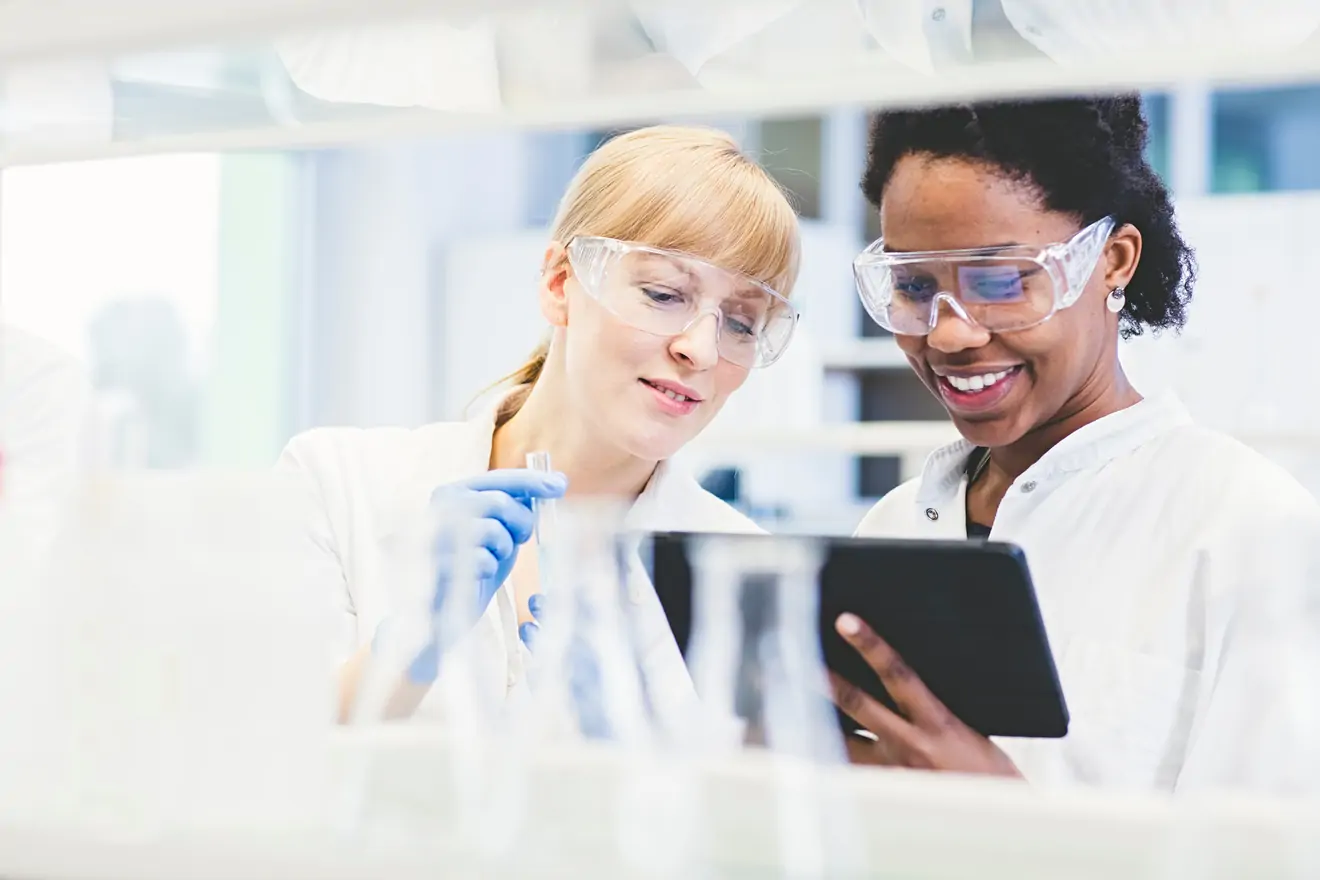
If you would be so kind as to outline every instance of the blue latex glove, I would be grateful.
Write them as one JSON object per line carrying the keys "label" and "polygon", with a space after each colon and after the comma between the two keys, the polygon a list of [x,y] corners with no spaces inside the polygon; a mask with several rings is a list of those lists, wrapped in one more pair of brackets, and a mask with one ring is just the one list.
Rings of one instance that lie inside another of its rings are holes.
{"label": "blue latex glove", "polygon": [[[514,567],[519,549],[533,534],[535,518],[532,508],[532,500],[561,498],[567,486],[566,478],[561,474],[519,469],[492,470],[471,479],[441,487],[432,495],[432,504],[443,520],[458,517],[471,517],[470,527],[438,535],[435,548],[437,573],[433,610],[440,611],[449,596],[453,575],[459,563],[479,579],[473,622],[480,616]],[[433,642],[414,662],[409,670],[409,678],[418,683],[430,683],[437,676],[441,646]]]}
{"label": "blue latex glove", "polygon": [[[612,725],[602,700],[602,678],[596,656],[580,636],[569,645],[569,685],[574,701],[574,710],[580,730],[585,735],[594,739],[609,739]],[[538,593],[529,597],[528,605],[535,622],[525,622],[519,628],[520,637],[529,650],[535,651],[535,643],[539,633],[539,623],[545,610],[545,596]]]}
{"label": "blue latex glove", "polygon": [[537,593],[529,597],[528,602],[529,610],[534,620],[522,624],[519,628],[519,636],[529,650],[533,650],[535,640],[539,632],[539,624],[543,610],[544,600],[543,594]]}

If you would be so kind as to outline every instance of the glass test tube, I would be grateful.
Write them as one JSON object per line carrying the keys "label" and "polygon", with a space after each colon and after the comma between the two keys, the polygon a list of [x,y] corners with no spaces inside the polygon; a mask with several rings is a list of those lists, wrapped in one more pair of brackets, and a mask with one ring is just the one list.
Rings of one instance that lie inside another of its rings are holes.
{"label": "glass test tube", "polygon": [[[547,551],[554,538],[555,501],[550,499],[532,499],[532,508],[535,518],[534,535],[537,547],[539,575],[542,585],[541,592],[546,593],[545,585],[549,577],[550,570]],[[548,451],[535,451],[527,454],[526,459],[527,469],[549,474],[552,470],[550,455]]]}

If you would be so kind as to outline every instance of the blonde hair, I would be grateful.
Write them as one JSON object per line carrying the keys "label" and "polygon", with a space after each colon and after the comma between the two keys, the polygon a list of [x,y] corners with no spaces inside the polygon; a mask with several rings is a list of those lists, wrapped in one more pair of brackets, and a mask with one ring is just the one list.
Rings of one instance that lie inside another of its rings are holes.
{"label": "blonde hair", "polygon": [[[634,130],[609,140],[587,158],[564,194],[552,227],[552,239],[566,246],[576,236],[599,236],[691,253],[720,266],[756,278],[787,297],[792,291],[799,270],[800,246],[797,216],[779,185],[759,164],[747,157],[727,133],[708,127],[661,125]],[[497,383],[519,386],[504,400],[497,418],[498,427],[518,412],[543,370],[549,350],[549,340],[542,342],[520,368]]]}

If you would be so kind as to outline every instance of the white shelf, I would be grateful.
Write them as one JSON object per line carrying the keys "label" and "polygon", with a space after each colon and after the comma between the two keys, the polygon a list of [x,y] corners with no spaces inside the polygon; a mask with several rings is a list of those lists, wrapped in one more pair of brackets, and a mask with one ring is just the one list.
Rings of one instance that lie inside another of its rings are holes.
{"label": "white shelf", "polygon": [[[624,810],[651,809],[654,829],[687,818],[699,824],[701,861],[716,876],[779,876],[794,845],[824,844],[820,851],[833,865],[820,876],[963,878],[1030,880],[1096,880],[1113,877],[1251,877],[1255,880],[1315,877],[1315,806],[1242,797],[1176,799],[1080,790],[1050,792],[1011,782],[899,771],[834,769],[818,770],[753,754],[708,765],[667,765],[665,783],[648,797],[626,787],[636,772],[621,754],[602,749],[544,748],[527,757],[525,825],[509,845],[515,857],[504,869],[475,860],[474,841],[450,795],[454,764],[431,731],[403,729],[348,738],[339,748],[338,796],[357,778],[363,784],[356,823],[340,830],[324,825],[297,830],[167,827],[150,834],[116,834],[103,825],[42,828],[39,818],[0,823],[0,870],[6,877],[115,878],[196,878],[297,877],[306,880],[343,880],[365,876],[434,877],[440,864],[445,876],[584,877],[661,876],[655,864],[643,866],[621,854]],[[664,811],[682,778],[697,796],[686,816]],[[672,857],[681,838],[660,834],[664,857]]]}
{"label": "white shelf", "polygon": [[234,40],[266,41],[290,30],[356,24],[400,16],[440,12],[462,16],[485,11],[531,6],[544,0],[370,0],[198,0],[6,0],[0,3],[0,60],[5,63],[59,61],[74,57],[101,57],[127,51],[153,51]]}
{"label": "white shelf", "polygon": [[[923,455],[960,438],[951,421],[878,421],[829,424],[806,428],[740,430],[714,427],[692,442],[691,448],[702,453],[747,451],[769,452],[834,451],[863,456],[902,456]],[[1320,434],[1299,431],[1287,433],[1238,432],[1233,435],[1243,443],[1261,450],[1314,450],[1320,447]]]}
{"label": "white shelf", "polygon": [[892,337],[874,337],[837,340],[822,348],[822,363],[826,371],[841,372],[871,370],[911,369],[907,359]]}
{"label": "white shelf", "polygon": [[740,430],[725,428],[708,430],[690,445],[693,449],[705,453],[725,451],[782,452],[819,451],[833,451],[866,456],[892,455],[901,456],[927,454],[934,449],[958,439],[957,432],[951,422],[857,422],[851,423],[825,424],[809,428]]}
{"label": "white shelf", "polygon": [[[1320,55],[1315,39],[1292,50],[1265,51],[1238,46],[1166,52],[1118,49],[1061,66],[1037,53],[927,73],[904,66],[879,47],[850,3],[805,3],[718,55],[694,75],[672,55],[655,51],[625,10],[635,6],[596,0],[329,0],[12,0],[0,4],[0,63],[7,64],[0,164],[33,163],[147,152],[312,147],[383,137],[404,137],[502,127],[599,127],[660,118],[817,112],[827,106],[903,104],[972,98],[1170,86],[1181,82],[1284,83],[1320,78]],[[223,78],[205,87],[180,88],[169,66],[188,66],[199,53],[219,59]],[[671,6],[703,18],[733,7],[734,0],[675,1]],[[283,37],[316,36],[291,68]],[[154,79],[124,76],[124,69],[141,70],[144,58],[161,71]],[[78,89],[71,89],[68,72],[42,66],[50,61],[77,65]],[[690,32],[716,32],[710,19]],[[326,28],[352,27],[327,37]]]}

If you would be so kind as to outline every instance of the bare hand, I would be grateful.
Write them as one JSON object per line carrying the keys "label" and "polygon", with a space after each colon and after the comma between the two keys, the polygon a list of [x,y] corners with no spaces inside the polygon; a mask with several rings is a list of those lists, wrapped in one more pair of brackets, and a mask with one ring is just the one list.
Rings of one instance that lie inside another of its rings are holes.
{"label": "bare hand", "polygon": [[896,713],[860,689],[831,673],[835,704],[876,738],[874,742],[857,737],[850,738],[848,749],[852,762],[965,773],[977,773],[1022,778],[1012,760],[993,742],[965,725],[934,696],[899,655],[861,620],[850,613],[839,616],[835,628],[858,651],[876,673],[902,714]]}

